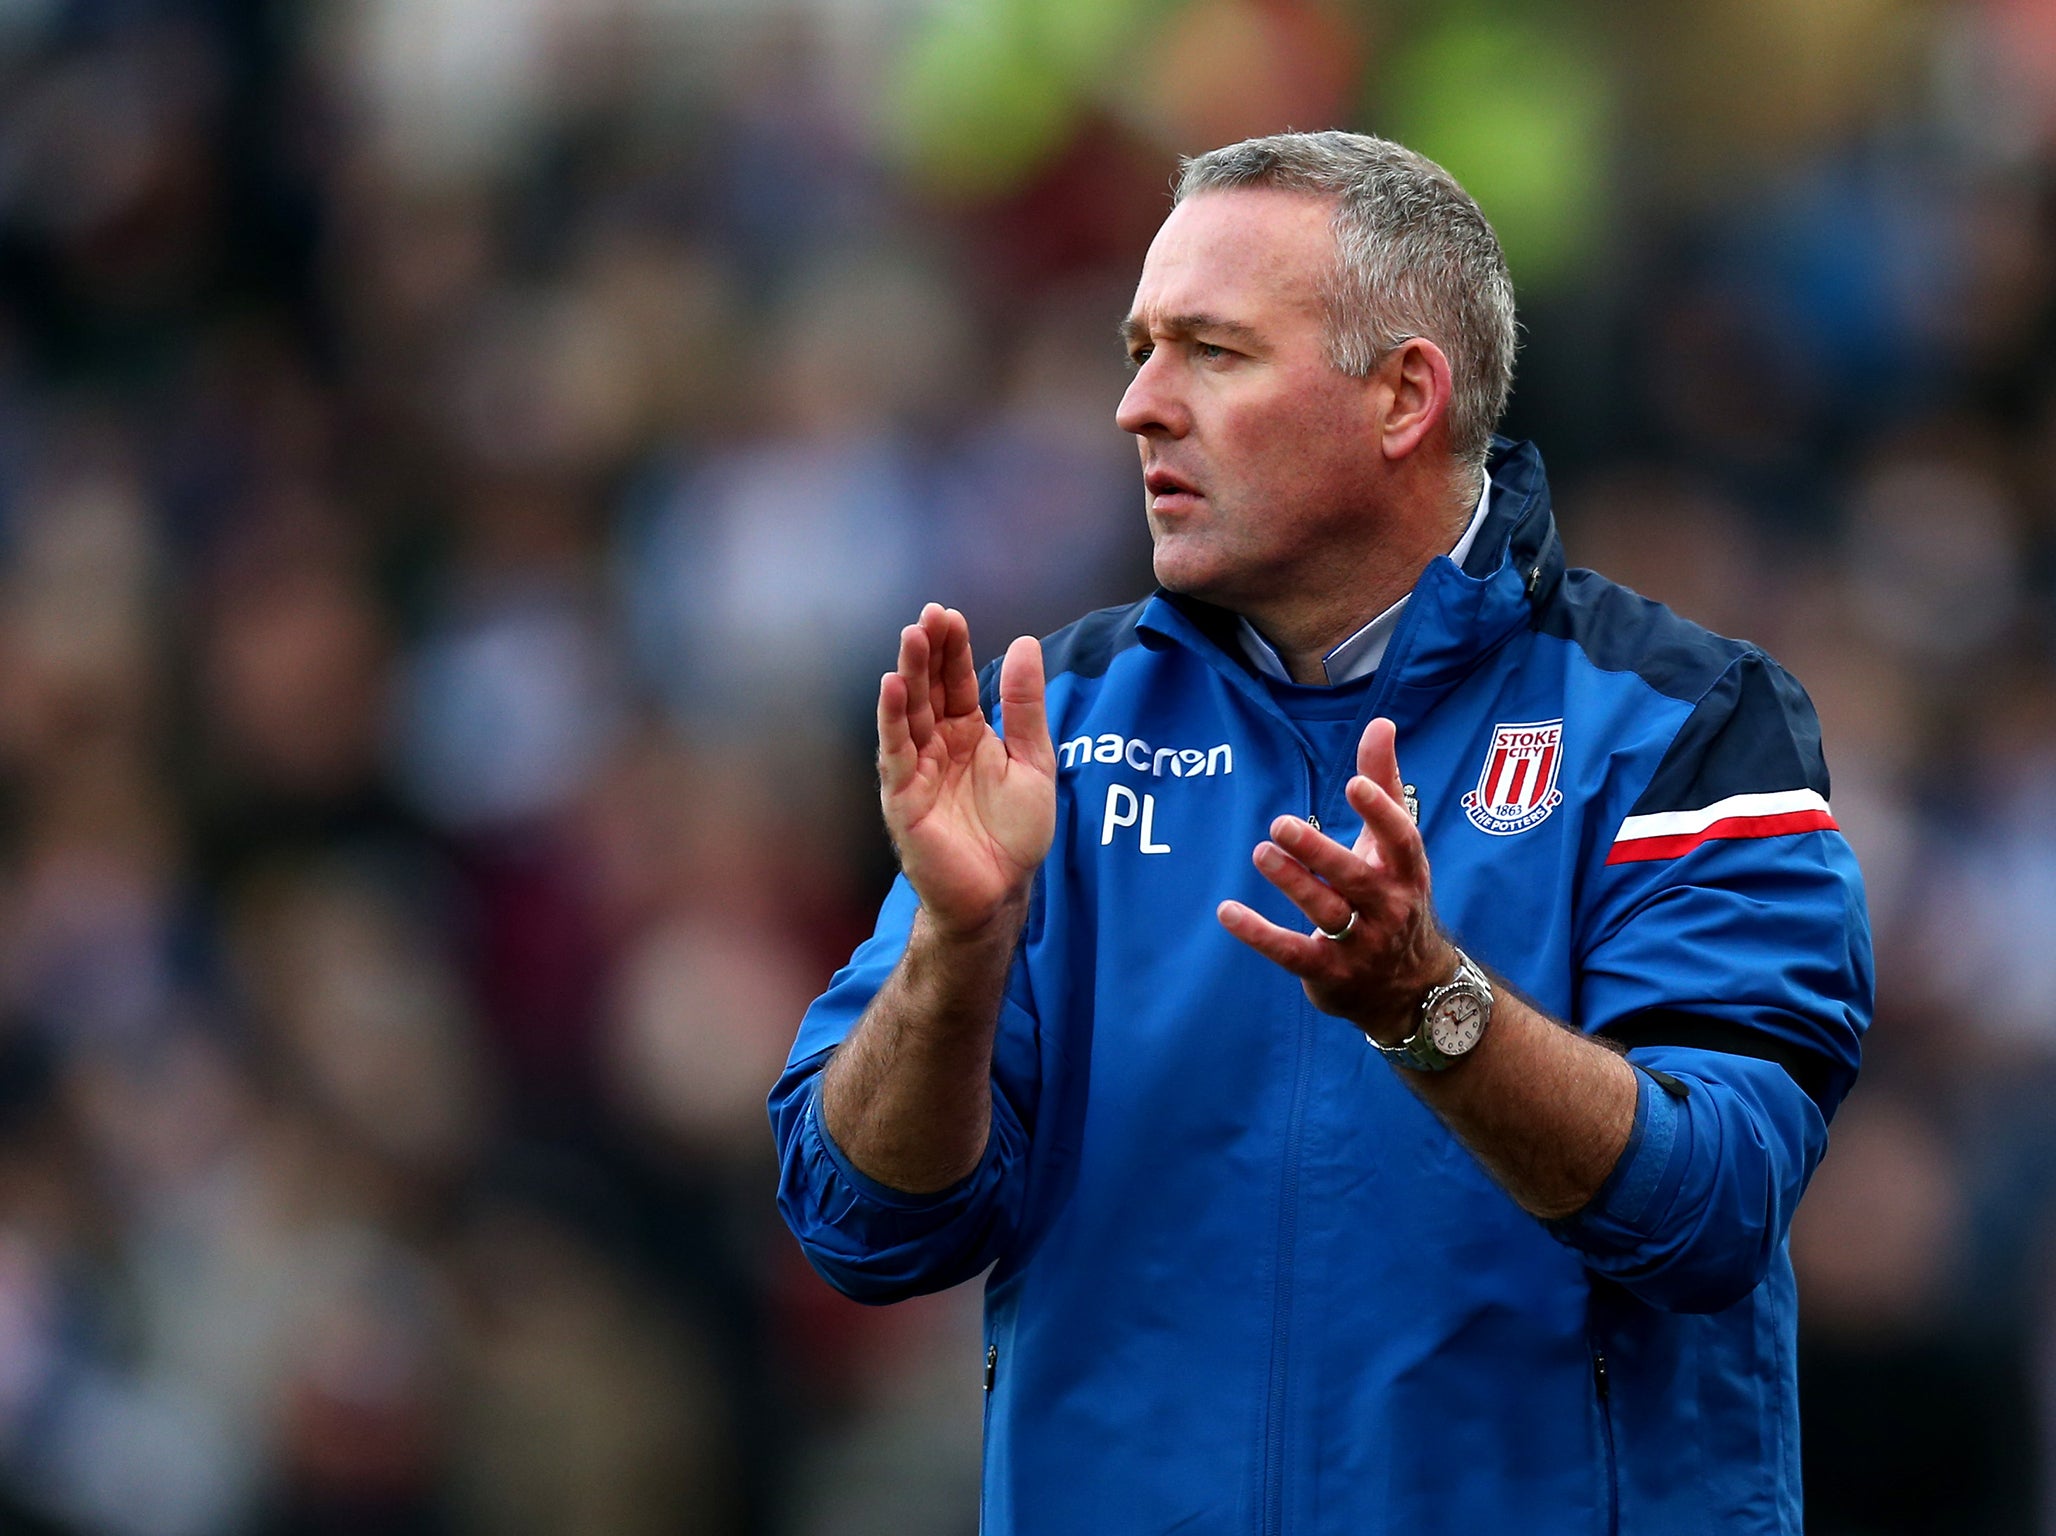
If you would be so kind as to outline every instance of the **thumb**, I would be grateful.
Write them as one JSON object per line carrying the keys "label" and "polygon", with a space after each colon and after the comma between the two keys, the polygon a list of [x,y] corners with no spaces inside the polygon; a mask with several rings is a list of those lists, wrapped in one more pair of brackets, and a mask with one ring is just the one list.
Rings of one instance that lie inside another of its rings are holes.
{"label": "thumb", "polygon": [[1011,642],[1002,663],[998,694],[1009,757],[1053,774],[1055,756],[1047,725],[1043,660],[1039,640],[1024,635]]}

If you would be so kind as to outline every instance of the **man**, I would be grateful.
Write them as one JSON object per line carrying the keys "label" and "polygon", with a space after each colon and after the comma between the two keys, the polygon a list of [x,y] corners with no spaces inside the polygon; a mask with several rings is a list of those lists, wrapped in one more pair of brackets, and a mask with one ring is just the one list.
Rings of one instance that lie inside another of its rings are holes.
{"label": "man", "polygon": [[1037,642],[1017,639],[981,690],[962,615],[931,605],[908,630],[877,701],[883,806],[904,870],[870,939],[809,1013],[773,1099],[785,1214],[819,1271],[851,1295],[880,1302],[957,1283],[987,1267],[986,1533],[1800,1532],[1790,1217],[1856,1069],[1871,967],[1859,875],[1832,818],[1811,706],[1774,663],[1583,571],[1565,571],[1534,449],[1494,440],[1515,344],[1510,287],[1494,235],[1473,202],[1439,167],[1382,140],[1330,132],[1250,141],[1189,162],[1123,327],[1135,373],[1116,419],[1139,443],[1160,592]]}

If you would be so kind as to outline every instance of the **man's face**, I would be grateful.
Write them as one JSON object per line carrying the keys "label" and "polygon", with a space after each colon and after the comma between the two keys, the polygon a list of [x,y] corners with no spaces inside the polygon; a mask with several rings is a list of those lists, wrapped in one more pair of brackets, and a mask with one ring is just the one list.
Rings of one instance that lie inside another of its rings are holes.
{"label": "man's face", "polygon": [[1139,440],[1157,579],[1166,587],[1254,614],[1308,591],[1370,537],[1383,457],[1372,423],[1375,383],[1344,375],[1327,357],[1320,291],[1335,262],[1329,198],[1259,188],[1200,193],[1174,209],[1151,245],[1125,331],[1135,375],[1117,411],[1117,423]]}

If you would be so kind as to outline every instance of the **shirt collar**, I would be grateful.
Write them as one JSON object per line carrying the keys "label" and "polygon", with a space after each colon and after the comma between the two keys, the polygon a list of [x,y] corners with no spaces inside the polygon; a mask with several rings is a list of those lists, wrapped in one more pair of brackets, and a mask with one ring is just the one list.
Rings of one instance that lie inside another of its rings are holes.
{"label": "shirt collar", "polygon": [[[1371,675],[1382,659],[1408,599],[1404,596],[1322,657],[1328,686],[1352,682]],[[1261,674],[1275,681],[1291,682],[1290,673],[1275,649],[1247,619],[1237,616],[1238,635],[1246,656]],[[1487,514],[1492,482],[1487,475],[1471,519],[1449,556],[1460,568],[1464,565]]]}

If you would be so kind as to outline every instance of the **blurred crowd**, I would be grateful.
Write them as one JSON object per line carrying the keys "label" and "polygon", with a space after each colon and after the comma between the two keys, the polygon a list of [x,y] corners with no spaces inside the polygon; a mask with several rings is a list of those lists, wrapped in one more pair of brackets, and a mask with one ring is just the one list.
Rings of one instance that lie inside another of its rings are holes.
{"label": "blurred crowd", "polygon": [[828,1293],[776,1222],[763,1098],[805,1004],[867,928],[891,868],[872,798],[870,708],[899,627],[931,596],[965,609],[981,654],[1149,586],[1133,450],[1113,427],[1124,303],[1179,153],[1290,124],[1390,131],[1452,165],[1505,233],[1528,328],[1509,431],[1541,443],[1572,556],[1770,650],[1807,682],[1822,712],[1837,813],[1865,861],[1880,950],[1879,1025],[1799,1227],[1810,1528],[1823,1536],[2056,1532],[2043,1475],[2056,1446],[2056,5],[1710,0],[1658,20],[1593,0],[1427,8],[1320,0],[758,0],[0,0],[0,1528],[63,1536],[666,1536],[971,1536],[980,1420],[976,1289],[876,1312]]}

